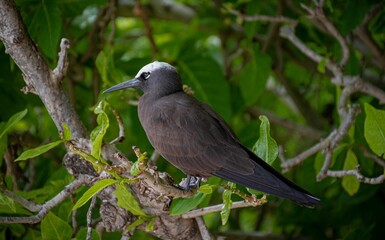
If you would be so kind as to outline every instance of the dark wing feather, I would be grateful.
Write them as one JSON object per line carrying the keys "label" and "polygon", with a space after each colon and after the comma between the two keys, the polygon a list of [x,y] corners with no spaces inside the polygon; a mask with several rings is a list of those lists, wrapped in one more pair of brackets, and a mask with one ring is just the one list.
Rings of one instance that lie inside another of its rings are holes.
{"label": "dark wing feather", "polygon": [[321,202],[320,200],[314,197],[308,192],[292,182],[287,179],[264,161],[250,151],[246,148],[243,149],[248,153],[250,158],[253,159],[253,174],[243,174],[228,168],[226,165],[221,169],[212,174],[244,186],[249,188],[258,190],[267,193],[290,199],[296,202],[301,205],[309,207],[313,207]]}
{"label": "dark wing feather", "polygon": [[246,173],[252,171],[252,164],[248,158],[247,154],[240,148],[236,139],[228,127],[223,127],[221,121],[208,112],[209,107],[186,94],[182,93],[176,93],[159,99],[151,105],[146,104],[146,96],[142,96],[139,108],[139,116],[142,124],[151,143],[158,152],[167,160],[187,174],[197,176],[211,176],[213,172],[221,168],[229,162],[233,162],[242,161],[242,156],[246,162],[241,166],[234,164],[234,169]]}

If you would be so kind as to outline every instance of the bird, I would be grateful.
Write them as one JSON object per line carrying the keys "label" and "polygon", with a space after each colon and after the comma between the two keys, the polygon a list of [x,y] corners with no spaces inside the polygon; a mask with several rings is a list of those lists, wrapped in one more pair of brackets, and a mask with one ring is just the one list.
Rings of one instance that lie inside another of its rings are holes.
{"label": "bird", "polygon": [[144,94],[139,98],[138,109],[138,114],[140,122],[151,144],[158,153],[165,159],[187,175],[185,183],[179,186],[186,191],[191,187],[198,187],[201,178],[206,178],[214,176],[236,183],[245,187],[292,200],[300,205],[312,208],[320,204],[320,200],[285,177],[243,145],[222,117],[218,114],[208,105],[198,100],[194,97],[184,92],[181,78],[175,67],[165,62],[156,61],[146,65],[140,69],[134,79],[123,82],[109,88],[102,93],[106,93],[129,88],[140,90]]}

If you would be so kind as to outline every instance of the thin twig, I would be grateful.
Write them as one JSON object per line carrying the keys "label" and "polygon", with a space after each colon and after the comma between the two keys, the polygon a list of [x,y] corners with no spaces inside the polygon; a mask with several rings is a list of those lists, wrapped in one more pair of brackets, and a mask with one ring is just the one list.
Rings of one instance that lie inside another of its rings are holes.
{"label": "thin twig", "polygon": [[114,43],[114,38],[116,30],[116,21],[115,23],[116,18],[117,4],[117,0],[109,0],[109,4],[108,2],[109,7],[108,7],[110,12],[111,30],[108,38],[108,42],[111,47],[111,49]]}
{"label": "thin twig", "polygon": [[43,205],[37,204],[26,199],[6,189],[1,189],[0,191],[5,195],[21,205],[30,211],[35,212],[39,211],[42,209]]}
{"label": "thin twig", "polygon": [[149,20],[149,18],[145,12],[142,5],[140,0],[136,0],[136,6],[134,10],[134,13],[141,18],[144,24],[145,28],[145,32],[148,39],[150,43],[152,50],[153,57],[156,58],[158,51],[157,46],[154,39],[152,33],[152,29]]}
{"label": "thin twig", "polygon": [[[211,206],[194,210],[188,212],[181,215],[181,217],[185,219],[194,218],[205,215],[210,213],[217,212],[221,211],[224,205],[225,204],[220,204],[212,206]],[[238,208],[242,208],[252,206],[254,207],[263,205],[266,201],[266,197],[265,196],[260,199],[256,199],[256,201],[251,202],[245,201],[241,201],[233,202],[232,205],[232,209]]]}
{"label": "thin twig", "polygon": [[[76,216],[77,214],[77,209],[74,209],[71,213],[71,217],[72,231],[72,235],[75,236],[78,230],[78,225]],[[71,196],[71,200],[74,200],[73,197],[74,196]]]}
{"label": "thin twig", "polygon": [[37,214],[33,216],[23,217],[14,216],[4,217],[0,217],[0,223],[23,223],[34,224],[40,222],[44,217],[52,208],[56,206],[72,194],[80,187],[84,184],[89,183],[92,181],[92,177],[91,177],[87,175],[80,175],[79,177],[65,187],[63,190],[50,200],[43,204],[42,204],[41,208]]}
{"label": "thin twig", "polygon": [[156,166],[156,163],[160,156],[160,154],[155,150],[154,150],[148,162],[149,165],[152,166]]}
{"label": "thin twig", "polygon": [[91,200],[90,206],[89,207],[87,211],[87,231],[86,240],[91,240],[92,234],[92,211],[95,206],[96,202],[96,195],[94,195]]}
{"label": "thin twig", "polygon": [[207,240],[208,240],[212,239],[206,226],[202,218],[200,217],[196,217],[195,219],[199,228],[201,235],[202,239]]}
{"label": "thin twig", "polygon": [[62,80],[65,75],[67,71],[68,65],[67,50],[70,46],[70,43],[68,39],[64,38],[61,39],[60,48],[60,52],[58,53],[59,59],[58,57],[58,62],[56,67],[52,72],[54,81],[58,83]]}
{"label": "thin twig", "polygon": [[125,131],[123,122],[121,117],[118,112],[114,109],[111,108],[112,112],[116,118],[119,128],[119,136],[110,142],[111,146],[113,144],[119,143],[122,143],[125,139]]}
{"label": "thin twig", "polygon": [[385,168],[385,160],[379,157],[375,154],[369,150],[365,147],[361,145],[358,145],[358,148],[363,152],[366,157],[373,159],[376,163],[384,168]]}
{"label": "thin twig", "polygon": [[282,118],[273,113],[269,111],[265,110],[255,107],[251,107],[245,110],[247,111],[245,112],[249,113],[252,117],[257,119],[261,115],[266,115],[271,122],[281,126],[285,128],[287,130],[299,135],[300,136],[307,137],[315,140],[319,140],[322,136],[324,133],[321,131],[315,128],[303,125],[301,125],[284,118]]}
{"label": "thin twig", "polygon": [[224,4],[224,8],[232,14],[245,21],[258,21],[276,23],[283,23],[296,24],[297,22],[296,20],[292,19],[282,16],[277,16],[257,15],[253,15],[251,16],[245,15],[225,5]]}
{"label": "thin twig", "polygon": [[325,149],[325,159],[323,163],[323,165],[321,169],[317,175],[317,181],[320,181],[324,179],[325,178],[330,166],[332,162],[333,154],[333,150],[330,146]]}
{"label": "thin twig", "polygon": [[342,57],[339,64],[343,67],[347,62],[349,58],[349,53],[350,55],[348,44],[331,21],[325,16],[323,9],[323,1],[318,2],[320,3],[316,3],[316,7],[313,9],[303,4],[300,5],[312,16],[318,19],[321,23],[326,29],[328,33],[335,37],[341,46],[342,50]]}
{"label": "thin twig", "polygon": [[353,92],[361,92],[367,94],[376,98],[380,103],[381,104],[385,104],[385,92],[381,89],[373,85],[367,81],[357,76],[344,76],[341,78],[332,78],[332,83],[336,84],[337,86],[350,87],[351,87]]}
{"label": "thin twig", "polygon": [[326,59],[322,56],[316,53],[307,46],[294,34],[294,30],[293,26],[282,26],[280,29],[280,36],[287,39],[294,45],[304,54],[312,60],[317,63],[320,63],[321,61],[325,61],[325,64],[326,68],[330,70],[335,76],[340,78],[342,77],[342,73],[340,67],[335,64],[334,62],[329,59]]}
{"label": "thin twig", "polygon": [[295,166],[301,163],[307,158],[321,150],[326,148],[334,138],[337,133],[336,129],[329,134],[329,136],[315,145],[301,153],[294,157],[281,162],[281,167],[284,171],[288,171],[291,167]]}
{"label": "thin twig", "polygon": [[128,104],[132,106],[138,106],[139,102],[140,101],[134,100],[128,100]]}
{"label": "thin twig", "polygon": [[357,169],[345,170],[339,170],[341,171],[333,170],[328,170],[326,174],[326,175],[330,177],[341,178],[347,176],[354,176],[358,179],[357,180],[363,183],[370,184],[378,184],[383,183],[385,179],[385,175],[383,174],[382,174],[377,177],[371,178],[363,176],[359,171],[359,165]]}
{"label": "thin twig", "polygon": [[354,122],[355,117],[361,110],[356,106],[352,106],[348,111],[345,119],[341,123],[337,130],[332,131],[329,136],[317,144],[313,146],[307,150],[296,156],[281,163],[281,167],[286,171],[290,168],[303,162],[305,159],[321,150],[325,149],[329,147],[331,151],[341,142],[346,135],[351,126]]}

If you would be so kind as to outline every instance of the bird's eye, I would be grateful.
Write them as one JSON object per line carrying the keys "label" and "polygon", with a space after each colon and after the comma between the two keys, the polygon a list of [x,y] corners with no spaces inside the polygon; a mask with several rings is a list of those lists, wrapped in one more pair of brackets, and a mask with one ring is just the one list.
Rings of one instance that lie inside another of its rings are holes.
{"label": "bird's eye", "polygon": [[141,77],[145,80],[147,80],[150,76],[150,72],[143,72],[141,75]]}

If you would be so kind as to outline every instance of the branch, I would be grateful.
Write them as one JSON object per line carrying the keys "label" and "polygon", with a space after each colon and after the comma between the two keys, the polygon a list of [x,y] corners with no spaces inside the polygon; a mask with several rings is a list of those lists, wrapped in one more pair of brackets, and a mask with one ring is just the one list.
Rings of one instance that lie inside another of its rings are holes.
{"label": "branch", "polygon": [[303,152],[292,158],[286,160],[283,155],[283,154],[280,155],[281,161],[281,167],[284,171],[288,171],[290,168],[295,166],[301,163],[306,159],[312,155],[326,148],[334,138],[337,133],[336,129],[335,131],[331,132],[328,137],[318,143],[307,150]]}
{"label": "branch", "polygon": [[[309,58],[314,61],[314,62],[319,63],[324,60],[325,60],[325,58],[319,55],[312,50],[307,46],[299,39],[297,37],[294,33],[294,27],[292,26],[282,26],[280,29],[280,36],[287,39],[295,46],[304,54]],[[334,62],[329,59],[326,59],[326,63],[325,64],[326,68],[330,70],[335,76],[340,78],[342,77],[342,73],[340,67],[337,66]]]}
{"label": "branch", "polygon": [[90,206],[89,207],[87,211],[87,231],[86,240],[91,240],[92,232],[92,210],[95,206],[96,202],[96,195],[94,195],[91,200]]}
{"label": "branch", "polygon": [[372,178],[370,178],[363,176],[360,172],[360,166],[358,165],[356,169],[346,170],[339,170],[341,171],[333,170],[329,170],[326,172],[326,176],[340,178],[347,176],[355,176],[360,182],[368,184],[378,184],[383,183],[385,179],[385,175],[383,174],[380,175],[380,176]]}
{"label": "branch", "polygon": [[68,66],[67,51],[67,50],[70,46],[70,43],[68,39],[63,38],[61,41],[60,45],[60,49],[61,49],[58,55],[59,57],[58,61],[57,66],[52,72],[53,76],[53,78],[56,82],[60,82],[66,74]]}
{"label": "branch", "polygon": [[351,76],[345,76],[342,78],[332,78],[332,83],[336,84],[338,86],[349,87],[351,92],[360,92],[365,93],[376,98],[380,103],[381,104],[385,104],[385,92],[381,89],[373,85],[367,81],[359,77]]}
{"label": "branch", "polygon": [[145,28],[145,32],[148,39],[150,43],[152,50],[152,54],[154,58],[156,58],[158,51],[157,46],[153,37],[151,25],[150,24],[148,15],[147,15],[143,9],[143,8],[142,4],[140,0],[136,0],[136,6],[134,9],[134,13],[141,18],[144,24]]}
{"label": "branch", "polygon": [[346,135],[351,126],[354,122],[355,117],[361,110],[356,106],[352,106],[348,111],[346,117],[341,123],[337,130],[332,131],[326,138],[317,144],[293,158],[286,160],[281,158],[281,166],[286,172],[290,168],[301,163],[307,158],[319,151],[329,148],[332,151],[343,139]]}
{"label": "branch", "polygon": [[323,165],[321,169],[317,175],[317,181],[320,181],[325,178],[330,166],[332,162],[333,154],[333,150],[329,145],[325,150],[325,159],[323,163]]}
{"label": "branch", "polygon": [[[186,219],[199,217],[210,213],[217,212],[221,211],[224,205],[225,204],[219,204],[217,205],[211,206],[194,210],[188,212],[181,215],[182,218]],[[238,208],[242,208],[252,206],[254,207],[263,205],[266,201],[266,196],[264,195],[261,199],[257,199],[254,201],[241,201],[233,202],[232,205],[232,209]]]}
{"label": "branch", "polygon": [[207,228],[202,218],[200,217],[196,217],[195,220],[197,222],[202,239],[209,240],[207,239],[211,239],[211,237]]}
{"label": "branch", "polygon": [[52,208],[56,206],[72,194],[80,187],[84,184],[88,184],[92,181],[92,177],[85,175],[81,175],[76,179],[65,187],[63,190],[50,200],[45,203],[41,205],[41,208],[37,214],[33,216],[25,217],[19,217],[15,216],[7,217],[0,217],[0,223],[23,223],[34,224],[40,222],[44,217]]}
{"label": "branch", "polygon": [[335,37],[341,46],[342,50],[342,57],[339,64],[343,67],[347,62],[349,58],[349,48],[347,43],[345,40],[333,24],[325,15],[323,9],[323,1],[318,2],[318,4],[315,0],[316,4],[316,8],[312,9],[304,4],[301,3],[301,6],[313,17],[314,17],[320,21],[326,29],[328,33]]}
{"label": "branch", "polygon": [[30,211],[35,212],[39,211],[42,209],[42,205],[41,204],[37,204],[26,199],[12,192],[7,189],[1,189],[0,191],[5,195],[21,205]]}
{"label": "branch", "polygon": [[373,55],[375,57],[371,61],[380,68],[385,68],[385,57],[382,50],[374,40],[368,29],[370,21],[376,16],[381,9],[383,5],[383,3],[379,3],[375,5],[374,5],[372,9],[370,9],[368,13],[366,15],[365,19],[362,24],[358,27],[356,28],[354,32],[363,43],[364,46],[368,48]]}
{"label": "branch", "polygon": [[276,23],[286,23],[293,24],[293,25],[297,24],[297,21],[293,19],[288,18],[283,16],[277,16],[257,15],[253,15],[251,16],[245,15],[240,12],[233,9],[228,6],[224,5],[224,7],[228,12],[245,21],[258,21]]}
{"label": "branch", "polygon": [[122,143],[125,139],[125,131],[123,122],[121,117],[118,112],[114,109],[111,108],[112,113],[113,113],[116,118],[118,124],[119,130],[119,136],[110,142],[110,146],[111,145],[118,143]]}
{"label": "branch", "polygon": [[148,162],[149,166],[156,166],[157,160],[159,159],[160,155],[156,150],[154,150]]}
{"label": "branch", "polygon": [[366,157],[371,158],[379,165],[384,168],[385,168],[385,163],[384,159],[383,159],[379,157],[375,154],[369,150],[365,147],[361,145],[358,145],[358,147],[363,153]]}

